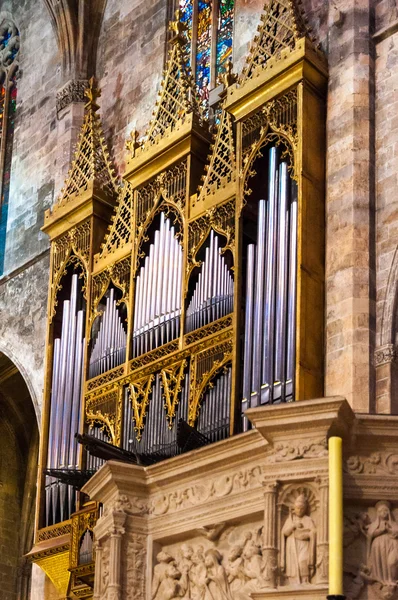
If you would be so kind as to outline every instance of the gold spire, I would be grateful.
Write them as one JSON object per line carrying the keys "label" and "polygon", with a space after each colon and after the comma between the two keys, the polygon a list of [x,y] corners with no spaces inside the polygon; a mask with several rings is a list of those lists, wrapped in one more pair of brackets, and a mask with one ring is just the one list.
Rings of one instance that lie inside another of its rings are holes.
{"label": "gold spire", "polygon": [[85,114],[73,160],[67,178],[56,207],[64,206],[73,199],[86,192],[89,187],[93,190],[101,191],[107,198],[114,199],[117,193],[118,186],[114,170],[106,144],[99,115],[97,113],[99,107],[97,100],[101,93],[93,76],[85,92],[87,99],[85,106]]}
{"label": "gold spire", "polygon": [[199,188],[199,201],[203,199],[206,195],[213,193],[221,187],[227,185],[234,177],[236,167],[234,137],[232,121],[231,115],[223,109],[215,138],[214,144],[210,147],[212,154],[208,157],[209,163],[205,168],[207,172],[202,178],[204,179],[203,186]]}
{"label": "gold spire", "polygon": [[279,56],[282,50],[286,48],[294,48],[297,40],[309,34],[305,24],[303,15],[298,1],[292,0],[271,0],[265,5],[263,14],[261,16],[261,23],[257,28],[258,33],[254,38],[247,61],[247,65],[243,70],[238,83],[242,83],[246,80],[252,77],[254,71],[265,66],[269,59]]}
{"label": "gold spire", "polygon": [[176,33],[170,40],[171,47],[164,76],[154,112],[153,117],[145,134],[142,148],[145,149],[156,143],[167,134],[176,129],[181,122],[190,114],[196,115],[200,121],[203,117],[202,112],[196,97],[196,86],[187,66],[185,48],[186,40],[185,36],[186,26],[181,20],[181,10],[176,10],[176,20],[170,23],[170,29]]}

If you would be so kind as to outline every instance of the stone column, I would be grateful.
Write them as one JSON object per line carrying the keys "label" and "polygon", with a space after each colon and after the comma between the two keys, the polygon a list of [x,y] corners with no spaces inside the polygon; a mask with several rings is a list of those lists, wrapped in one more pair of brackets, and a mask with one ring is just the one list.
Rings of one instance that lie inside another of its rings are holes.
{"label": "stone column", "polygon": [[102,557],[103,549],[99,542],[95,542],[94,546],[95,556],[95,575],[93,596],[93,600],[100,600],[101,594],[102,569]]}
{"label": "stone column", "polygon": [[398,414],[398,379],[397,352],[394,344],[386,344],[377,348],[375,352],[376,382],[376,412],[382,414]]}
{"label": "stone column", "polygon": [[276,588],[277,582],[277,555],[278,551],[277,544],[277,529],[276,519],[277,513],[276,506],[278,482],[263,482],[264,490],[264,517],[263,540],[263,546],[262,551],[265,565],[264,572],[264,578],[267,583],[267,587]]}
{"label": "stone column", "polygon": [[58,139],[56,160],[55,191],[57,196],[63,187],[71,163],[78,138],[79,131],[83,121],[85,99],[84,90],[87,85],[87,80],[70,80],[62,89],[58,91],[56,100],[57,112],[57,129]]}
{"label": "stone column", "polygon": [[328,476],[324,477],[320,477],[317,481],[319,488],[319,520],[317,536],[317,557],[316,562],[318,566],[317,569],[317,583],[328,583],[328,560],[329,556],[328,533],[328,495],[329,487]]}
{"label": "stone column", "polygon": [[126,517],[125,513],[120,512],[113,515],[113,524],[110,535],[109,571],[109,582],[107,590],[107,600],[121,600],[122,595],[121,576],[121,554],[122,536],[125,532],[124,525]]}
{"label": "stone column", "polygon": [[[374,155],[373,148],[374,126],[374,61],[372,49],[371,24],[372,3],[368,0],[337,0],[330,3],[329,54],[329,77],[327,135],[327,187],[326,210],[327,235],[326,264],[326,367],[325,396],[343,395],[355,411],[368,413],[373,407],[374,397],[374,379],[373,359],[375,328],[375,284],[374,213]],[[334,16],[337,10],[341,16],[335,21]]]}

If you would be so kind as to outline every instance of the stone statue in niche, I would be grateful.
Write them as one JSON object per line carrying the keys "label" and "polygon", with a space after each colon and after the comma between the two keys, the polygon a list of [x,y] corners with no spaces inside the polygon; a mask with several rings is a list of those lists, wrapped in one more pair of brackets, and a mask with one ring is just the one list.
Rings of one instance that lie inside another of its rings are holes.
{"label": "stone statue in niche", "polygon": [[370,525],[368,529],[369,558],[368,566],[373,577],[377,580],[383,582],[397,582],[398,578],[398,525],[394,520],[391,511],[391,506],[389,502],[385,501],[381,501],[376,504],[376,509],[377,513],[376,518]]}
{"label": "stone statue in niche", "polygon": [[316,559],[316,528],[313,520],[308,514],[308,500],[306,494],[301,494],[295,499],[293,507],[282,529],[281,570],[284,573],[290,584],[296,585],[302,583],[310,583],[315,571]]}

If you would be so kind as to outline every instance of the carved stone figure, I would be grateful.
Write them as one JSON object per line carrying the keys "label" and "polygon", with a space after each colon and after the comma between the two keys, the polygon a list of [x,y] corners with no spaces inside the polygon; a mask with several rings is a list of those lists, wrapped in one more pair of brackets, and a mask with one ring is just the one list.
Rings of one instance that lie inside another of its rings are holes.
{"label": "carved stone figure", "polygon": [[187,587],[187,575],[180,572],[173,561],[167,563],[163,576],[157,589],[157,594],[152,598],[155,600],[176,600],[185,596]]}
{"label": "carved stone figure", "polygon": [[187,600],[191,598],[193,586],[194,586],[193,569],[193,560],[192,562],[193,551],[192,547],[184,543],[181,547],[181,559],[179,562],[179,569],[184,576],[185,573],[187,580],[187,587],[185,597]]}
{"label": "carved stone figure", "polygon": [[172,556],[166,552],[162,551],[157,554],[157,558],[158,564],[154,568],[154,573],[152,583],[152,600],[159,598],[159,600],[163,597],[158,594],[160,591],[161,585],[166,578],[166,572],[168,567],[170,563],[174,563],[174,560]]}
{"label": "carved stone figure", "polygon": [[222,556],[218,550],[211,548],[205,552],[205,563],[207,570],[207,585],[210,593],[210,597],[219,600],[233,600],[230,589],[227,575],[222,563]]}
{"label": "carved stone figure", "polygon": [[282,546],[281,569],[285,574],[290,584],[309,583],[314,573],[316,562],[315,558],[316,548],[316,528],[314,522],[311,517],[307,515],[308,507],[308,501],[306,495],[302,494],[296,498],[291,513],[287,519],[282,530]]}
{"label": "carved stone figure", "polygon": [[228,563],[226,568],[231,591],[232,593],[240,591],[248,580],[244,570],[243,548],[241,545],[237,545],[232,548],[228,557]]}
{"label": "carved stone figure", "polygon": [[369,553],[368,564],[371,574],[374,579],[384,583],[395,582],[398,580],[398,525],[394,520],[391,511],[390,503],[386,501],[381,501],[376,504],[377,515],[375,519],[369,527],[368,532]]}

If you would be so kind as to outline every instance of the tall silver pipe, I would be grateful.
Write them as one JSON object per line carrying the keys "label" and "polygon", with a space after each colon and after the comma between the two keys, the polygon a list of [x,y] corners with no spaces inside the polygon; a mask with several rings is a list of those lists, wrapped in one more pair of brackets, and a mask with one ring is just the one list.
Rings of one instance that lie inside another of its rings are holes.
{"label": "tall silver pipe", "polygon": [[57,414],[57,404],[59,401],[58,388],[60,361],[60,347],[61,341],[59,337],[54,340],[53,361],[53,374],[52,379],[51,402],[50,425],[49,432],[48,455],[48,467],[51,468],[55,467],[55,437],[57,422],[56,424]]}
{"label": "tall silver pipe", "polygon": [[262,404],[272,402],[272,391],[274,379],[274,338],[275,304],[276,264],[276,253],[278,218],[277,212],[278,202],[278,155],[277,150],[274,146],[269,152],[268,216],[267,223],[268,236],[267,245],[266,287],[265,291],[263,308],[264,312],[264,345],[262,358],[261,377],[262,382],[261,399]]}
{"label": "tall silver pipe", "polygon": [[56,452],[55,453],[55,464],[59,466],[61,458],[61,447],[62,437],[61,433],[63,410],[63,399],[65,395],[66,383],[66,368],[69,345],[69,332],[70,310],[70,300],[65,300],[63,304],[63,313],[62,322],[61,341],[60,364],[59,372],[58,389],[59,399],[56,404],[57,408],[56,423],[55,433],[54,435]]}
{"label": "tall silver pipe", "polygon": [[246,277],[246,299],[245,322],[244,351],[243,395],[243,401],[245,405],[244,409],[250,407],[251,383],[252,364],[253,342],[253,318],[254,306],[253,307],[254,294],[255,252],[255,244],[250,244],[247,248]]}
{"label": "tall silver pipe", "polygon": [[280,400],[282,395],[282,385],[285,380],[286,338],[287,280],[288,232],[287,225],[287,212],[288,174],[286,162],[281,162],[279,169],[280,174],[279,181],[280,190],[279,197],[279,217],[278,240],[277,278],[276,293],[276,312],[275,335],[275,359],[274,382],[274,400]]}
{"label": "tall silver pipe", "polygon": [[76,337],[77,341],[74,367],[73,386],[72,404],[71,425],[69,433],[69,453],[68,466],[73,467],[77,467],[77,444],[75,439],[75,435],[78,431],[79,423],[82,376],[83,357],[84,347],[82,342],[84,323],[84,311],[79,311],[77,315],[77,330]]}
{"label": "tall silver pipe", "polygon": [[295,344],[296,322],[296,281],[297,259],[297,186],[295,182],[292,182],[291,187],[290,222],[290,243],[289,272],[288,313],[287,334],[287,354],[286,377],[286,396],[292,397],[294,391],[293,387],[295,363]]}

